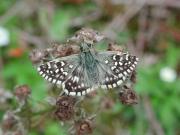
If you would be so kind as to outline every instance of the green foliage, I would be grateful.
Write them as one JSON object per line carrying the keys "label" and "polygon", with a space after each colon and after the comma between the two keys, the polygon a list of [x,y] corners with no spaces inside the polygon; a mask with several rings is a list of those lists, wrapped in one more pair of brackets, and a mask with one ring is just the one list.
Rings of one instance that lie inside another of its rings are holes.
{"label": "green foliage", "polygon": [[[133,107],[125,107],[117,101],[111,109],[102,112],[96,123],[98,127],[94,133],[96,135],[101,135],[104,129],[115,131],[121,128],[125,129],[132,135],[143,135],[148,133],[149,123],[147,119],[141,98],[145,95],[149,95],[154,112],[166,135],[175,135],[179,130],[180,109],[179,105],[180,99],[179,97],[180,93],[180,80],[178,77],[175,82],[169,83],[162,81],[159,76],[160,70],[165,67],[169,67],[176,68],[180,59],[180,52],[179,43],[168,38],[169,39],[163,39],[168,46],[168,47],[164,49],[162,55],[154,54],[159,57],[158,62],[151,66],[145,65],[139,65],[137,72],[137,82],[135,86],[135,90],[140,96],[140,100],[138,105]],[[10,32],[10,45],[0,49],[0,56],[3,61],[3,66],[1,71],[0,69],[0,81],[3,80],[3,84],[5,88],[13,91],[16,85],[26,84],[30,86],[32,90],[32,95],[33,103],[44,101],[44,98],[47,96],[48,84],[37,72],[35,66],[34,68],[28,57],[29,53],[34,45],[32,47],[32,42],[25,41],[26,46],[25,49],[26,49],[22,56],[16,58],[8,56],[8,51],[13,48],[22,47],[20,36],[18,31],[27,31],[33,35],[45,37],[48,36],[51,41],[63,41],[68,37],[77,29],[76,27],[71,29],[72,21],[74,17],[82,17],[86,11],[87,13],[91,10],[100,10],[98,6],[92,2],[87,2],[78,5],[68,4],[61,4],[61,1],[53,1],[57,7],[53,10],[53,14],[49,19],[49,9],[47,7],[40,7],[43,5],[37,5],[41,8],[36,9],[36,12],[24,18],[19,15],[13,16],[2,26],[6,27]],[[63,135],[67,134],[67,129],[62,127],[58,122],[53,120],[54,121],[47,121],[43,127],[43,135]],[[91,19],[79,20],[82,25],[104,30],[107,25],[107,18],[111,18],[112,16],[105,18],[106,14],[94,22]],[[137,30],[135,22],[130,30],[125,30],[117,34],[117,43],[126,44],[132,35],[136,38],[135,31]],[[16,0],[3,0],[0,4],[0,16],[4,15],[5,12],[9,11]],[[179,24],[175,17],[172,13],[171,19],[167,21],[170,25],[176,28]],[[107,44],[101,42],[97,47],[98,50],[103,50],[107,48]],[[96,104],[92,103],[92,106],[86,106],[86,110],[91,112],[93,108],[97,108]],[[34,128],[30,135],[38,135],[40,131]],[[150,46],[150,50],[154,50],[158,49]],[[4,112],[0,112],[0,118],[2,118],[3,114],[6,110]],[[102,15],[105,9],[101,9]],[[136,17],[132,19],[135,21]]]}
{"label": "green foliage", "polygon": [[19,85],[26,84],[30,86],[31,86],[32,90],[33,90],[32,95],[35,100],[41,100],[45,97],[45,93],[46,89],[47,89],[46,84],[43,80],[38,74],[36,70],[31,63],[28,58],[27,55],[24,55],[21,59],[17,59],[15,58],[8,62],[4,66],[2,72],[3,77],[7,83],[6,84],[9,89],[14,89],[14,88],[17,84]]}
{"label": "green foliage", "polygon": [[58,12],[57,10],[53,18],[50,30],[50,35],[52,39],[59,41],[65,40],[65,38],[66,38],[68,34],[68,30],[70,21],[70,17],[71,13],[70,11],[63,10],[65,11],[62,10],[59,10]]}

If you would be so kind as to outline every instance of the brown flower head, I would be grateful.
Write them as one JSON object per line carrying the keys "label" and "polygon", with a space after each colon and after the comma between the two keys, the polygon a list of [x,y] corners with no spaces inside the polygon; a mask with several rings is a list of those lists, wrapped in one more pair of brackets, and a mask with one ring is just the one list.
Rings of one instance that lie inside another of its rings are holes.
{"label": "brown flower head", "polygon": [[103,38],[104,40],[104,36],[98,32],[92,29],[88,28],[82,28],[81,30],[77,31],[73,37],[68,40],[74,42],[78,43],[83,42],[90,44],[96,43],[102,40]]}
{"label": "brown flower head", "polygon": [[108,44],[108,49],[106,50],[111,51],[116,51],[123,52],[124,49],[122,48],[123,47],[115,43],[112,42]]}
{"label": "brown flower head", "polygon": [[55,114],[56,118],[58,118],[60,120],[64,121],[69,120],[73,117],[74,113],[74,109],[75,99],[73,97],[67,96],[62,96],[58,98],[56,104],[56,109]]}
{"label": "brown flower head", "polygon": [[41,62],[41,60],[44,60],[42,59],[48,55],[46,51],[36,49],[34,50],[30,53],[30,57],[29,55],[31,61],[32,61],[33,64],[36,64]]}
{"label": "brown flower head", "polygon": [[79,47],[74,45],[68,44],[55,44],[53,48],[52,55],[55,57],[60,57],[69,56],[70,55],[79,53]]}
{"label": "brown flower head", "polygon": [[21,100],[26,100],[29,96],[31,93],[31,92],[30,88],[26,85],[22,85],[15,88],[15,96],[16,96],[18,100],[23,101]]}
{"label": "brown flower head", "polygon": [[130,105],[137,104],[138,103],[137,99],[138,101],[138,98],[135,92],[136,91],[134,91],[126,86],[124,86],[122,91],[120,91],[119,96],[119,98],[122,103],[123,104]]}
{"label": "brown flower head", "polygon": [[24,135],[24,133],[20,130],[19,130],[15,131],[16,132],[12,135]]}
{"label": "brown flower head", "polygon": [[13,129],[17,123],[18,122],[13,112],[7,112],[4,116],[2,124],[2,128],[4,132],[8,131]]}
{"label": "brown flower head", "polygon": [[102,100],[101,105],[103,109],[111,109],[113,107],[114,103],[114,102],[111,98],[107,97],[103,97]]}
{"label": "brown flower head", "polygon": [[132,83],[136,83],[136,74],[137,74],[135,70],[132,72],[131,78],[130,76],[130,79]]}
{"label": "brown flower head", "polygon": [[85,135],[93,133],[92,132],[92,121],[91,121],[87,119],[88,120],[83,120],[76,122],[75,126],[76,128],[76,135]]}

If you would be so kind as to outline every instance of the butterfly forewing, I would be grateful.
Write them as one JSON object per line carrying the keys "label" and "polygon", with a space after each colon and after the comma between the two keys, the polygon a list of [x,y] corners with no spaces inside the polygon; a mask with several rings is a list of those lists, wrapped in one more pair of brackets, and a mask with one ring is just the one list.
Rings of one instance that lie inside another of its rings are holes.
{"label": "butterfly forewing", "polygon": [[98,57],[100,58],[101,63],[102,67],[105,67],[106,69],[106,71],[110,70],[110,72],[105,72],[104,79],[101,79],[101,87],[103,88],[107,88],[109,89],[114,88],[120,86],[130,77],[132,73],[135,69],[138,59],[136,56],[129,55],[128,53],[124,53],[111,51],[106,51],[108,52],[103,52],[99,53]]}
{"label": "butterfly forewing", "polygon": [[55,84],[60,85],[70,76],[73,71],[77,66],[79,62],[79,57],[77,55],[73,55],[70,57],[64,57],[55,59],[51,61],[45,63],[38,66],[38,68],[37,68],[41,76],[47,80],[48,81]]}

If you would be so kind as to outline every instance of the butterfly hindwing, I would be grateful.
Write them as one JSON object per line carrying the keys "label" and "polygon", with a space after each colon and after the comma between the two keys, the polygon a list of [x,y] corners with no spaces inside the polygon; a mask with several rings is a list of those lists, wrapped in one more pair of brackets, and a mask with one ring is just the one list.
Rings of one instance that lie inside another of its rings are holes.
{"label": "butterfly hindwing", "polygon": [[88,82],[85,70],[82,66],[83,65],[78,65],[80,66],[77,66],[75,70],[71,73],[71,77],[70,75],[69,78],[62,84],[63,86],[64,91],[69,95],[75,96],[73,95],[75,95],[79,96],[84,95],[88,93],[94,89],[91,88],[93,87],[89,85]]}

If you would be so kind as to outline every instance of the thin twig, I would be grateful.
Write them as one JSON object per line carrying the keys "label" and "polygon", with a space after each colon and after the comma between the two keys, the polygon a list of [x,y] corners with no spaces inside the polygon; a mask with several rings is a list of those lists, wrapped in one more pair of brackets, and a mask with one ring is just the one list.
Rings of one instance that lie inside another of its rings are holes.
{"label": "thin twig", "polygon": [[143,3],[142,4],[137,6],[131,5],[126,7],[126,10],[124,14],[121,14],[121,13],[114,17],[112,21],[106,26],[104,31],[103,32],[106,36],[112,39],[116,39],[117,33],[118,32],[119,32],[123,31],[126,27],[126,26],[132,17],[134,17],[143,7],[145,2]]}
{"label": "thin twig", "polygon": [[148,96],[144,96],[142,97],[143,101],[145,110],[147,118],[149,122],[152,129],[156,135],[165,135],[165,134],[161,126],[154,113],[152,106],[150,102],[150,100]]}

